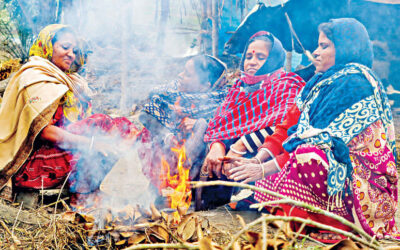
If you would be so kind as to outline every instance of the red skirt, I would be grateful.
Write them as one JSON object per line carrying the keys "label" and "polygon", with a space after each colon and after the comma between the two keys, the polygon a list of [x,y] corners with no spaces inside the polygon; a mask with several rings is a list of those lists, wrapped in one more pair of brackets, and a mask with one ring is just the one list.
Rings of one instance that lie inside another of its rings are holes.
{"label": "red skirt", "polygon": [[[75,172],[84,171],[76,166],[83,154],[78,151],[65,151],[50,143],[44,143],[39,140],[35,142],[35,147],[29,158],[21,167],[19,171],[14,178],[14,184],[18,187],[38,189],[52,188],[58,186],[72,170]],[[95,114],[87,118],[69,125],[65,129],[70,132],[76,134],[88,136],[96,135],[100,134],[118,136],[122,140],[133,140],[138,133],[137,127],[127,119],[123,117],[119,118],[111,118],[110,116],[102,114]],[[84,179],[90,180],[90,175]]]}

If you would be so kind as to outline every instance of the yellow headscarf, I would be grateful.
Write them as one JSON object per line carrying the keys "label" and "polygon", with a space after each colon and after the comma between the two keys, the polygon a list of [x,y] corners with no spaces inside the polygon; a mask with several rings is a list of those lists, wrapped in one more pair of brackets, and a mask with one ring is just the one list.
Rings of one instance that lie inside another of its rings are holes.
{"label": "yellow headscarf", "polygon": [[[29,56],[38,56],[51,61],[53,53],[53,46],[52,41],[56,33],[60,30],[64,28],[69,28],[69,26],[62,24],[50,24],[41,30],[38,36],[35,41],[31,47],[29,52]],[[84,55],[80,49],[76,55],[75,63],[71,67],[71,72],[75,72],[79,70],[80,67],[84,65],[85,61]]]}

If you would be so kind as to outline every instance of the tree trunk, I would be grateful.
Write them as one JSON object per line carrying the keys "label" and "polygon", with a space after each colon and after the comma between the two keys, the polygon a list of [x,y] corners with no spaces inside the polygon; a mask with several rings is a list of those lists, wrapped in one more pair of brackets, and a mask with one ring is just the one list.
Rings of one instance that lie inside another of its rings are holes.
{"label": "tree trunk", "polygon": [[212,54],[215,58],[216,57],[218,56],[218,52],[219,30],[219,0],[212,0]]}
{"label": "tree trunk", "polygon": [[292,70],[291,71],[292,65],[292,51],[288,51],[287,53],[286,51],[286,71],[291,72]]}
{"label": "tree trunk", "polygon": [[164,49],[164,45],[166,26],[170,10],[170,0],[161,0],[160,16],[159,20],[158,29],[157,46],[160,54],[162,54]]}
{"label": "tree trunk", "polygon": [[121,85],[120,89],[121,93],[120,105],[120,109],[123,113],[127,111],[127,100],[128,88],[127,84],[128,76],[128,67],[127,69],[128,61],[127,54],[129,50],[128,49],[128,36],[127,34],[128,30],[127,23],[128,19],[127,17],[129,16],[127,12],[129,8],[126,8],[121,10],[121,16],[122,21],[121,24]]}
{"label": "tree trunk", "polygon": [[199,36],[199,42],[200,52],[206,54],[211,54],[212,52],[212,40],[211,36],[212,26],[211,26],[209,21],[211,20],[211,1],[213,0],[204,0],[202,1],[201,2],[201,23],[200,28],[201,28]]}

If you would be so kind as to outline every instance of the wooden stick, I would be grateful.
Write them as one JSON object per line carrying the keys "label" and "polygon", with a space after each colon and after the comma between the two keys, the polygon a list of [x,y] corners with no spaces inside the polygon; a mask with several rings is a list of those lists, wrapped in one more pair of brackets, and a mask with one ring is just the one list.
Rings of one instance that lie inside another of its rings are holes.
{"label": "wooden stick", "polygon": [[23,203],[22,201],[18,212],[14,221],[13,226],[11,231],[12,235],[13,235],[15,227],[16,224],[20,213],[23,205]]}
{"label": "wooden stick", "polygon": [[232,240],[224,249],[228,250],[232,247],[234,243],[240,236],[242,234],[248,230],[252,227],[260,223],[263,221],[270,222],[278,220],[286,221],[287,222],[292,221],[312,225],[322,229],[326,230],[343,235],[359,242],[365,245],[374,249],[380,249],[380,245],[372,244],[365,240],[357,236],[352,233],[330,226],[320,223],[311,220],[298,217],[282,216],[263,215],[263,216],[259,218],[248,224],[245,228],[241,229],[238,233],[235,234]]}
{"label": "wooden stick", "polygon": [[[362,229],[342,217],[328,211],[318,208],[312,206],[306,203],[293,200],[281,194],[268,190],[251,185],[247,184],[233,182],[223,181],[208,181],[206,182],[191,182],[195,188],[199,187],[221,185],[237,187],[245,188],[264,193],[283,199],[282,201],[274,201],[273,204],[285,203],[289,203],[296,206],[308,209],[312,212],[319,213],[337,220],[343,224],[350,227],[355,231],[366,238],[367,240],[371,241],[373,238]],[[251,205],[251,207],[260,206],[264,206],[265,203],[255,204]],[[375,240],[372,242],[376,245],[380,244]]]}
{"label": "wooden stick", "polygon": [[57,202],[55,203],[54,214],[56,214],[58,201],[60,200],[60,197],[63,189],[66,183],[70,176],[71,172],[69,172],[60,190],[57,198]]}
{"label": "wooden stick", "polygon": [[266,221],[262,221],[262,249],[267,249],[267,225]]}
{"label": "wooden stick", "polygon": [[66,198],[61,199],[46,205],[39,207],[42,208],[46,208],[56,204],[60,202],[64,202],[69,199],[70,199],[70,197],[66,197]]}
{"label": "wooden stick", "polygon": [[313,241],[313,242],[325,247],[326,245],[327,247],[327,245],[315,239],[310,237],[310,236],[299,233],[298,236],[300,236],[307,239],[308,240]]}
{"label": "wooden stick", "polygon": [[180,244],[170,243],[172,244],[166,243],[159,243],[157,244],[141,244],[133,246],[127,247],[129,248],[124,248],[125,250],[140,249],[153,249],[157,248],[168,249],[200,249],[200,246],[197,246],[185,244]]}
{"label": "wooden stick", "polygon": [[4,229],[5,229],[7,233],[9,233],[15,243],[15,244],[20,245],[21,243],[19,239],[14,235],[13,234],[9,229],[3,220],[0,219],[0,223]]}

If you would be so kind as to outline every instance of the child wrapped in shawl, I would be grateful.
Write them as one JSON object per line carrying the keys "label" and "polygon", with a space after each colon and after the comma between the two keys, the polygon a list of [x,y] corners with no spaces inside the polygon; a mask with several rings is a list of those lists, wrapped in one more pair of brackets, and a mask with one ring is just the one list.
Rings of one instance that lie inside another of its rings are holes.
{"label": "child wrapped in shawl", "polygon": [[136,128],[125,118],[114,119],[102,114],[91,115],[90,90],[86,81],[77,74],[69,70],[76,60],[76,65],[83,65],[82,59],[74,32],[67,26],[59,24],[53,24],[44,28],[31,48],[29,61],[15,74],[8,84],[0,111],[0,189],[10,183],[13,176],[13,185],[19,188],[40,189],[54,188],[62,183],[70,172],[70,190],[75,193],[86,193],[96,190],[99,186],[102,179],[115,162],[115,157],[110,156],[117,154],[112,145],[99,141],[95,135],[102,135],[113,134],[119,141],[130,140],[137,132]]}
{"label": "child wrapped in shawl", "polygon": [[[187,159],[186,166],[191,166],[190,176],[192,180],[198,175],[201,163],[200,159],[204,158],[205,144],[203,141],[204,134],[209,120],[214,114],[216,109],[222,102],[226,96],[227,92],[225,85],[225,75],[226,65],[216,58],[206,55],[198,55],[191,58],[186,62],[184,70],[178,76],[179,80],[175,81],[173,85],[153,92],[150,97],[150,101],[145,105],[142,113],[140,114],[139,119],[151,134],[146,139],[152,143],[147,143],[147,148],[142,153],[143,158],[146,162],[144,171],[151,180],[154,186],[158,187],[161,155],[165,156],[171,154],[171,147],[176,147],[178,143],[185,143]],[[176,166],[175,162],[169,165]]]}
{"label": "child wrapped in shawl", "polygon": [[[284,71],[285,52],[280,41],[267,31],[260,31],[252,36],[247,43],[240,65],[242,76],[229,90],[227,97],[216,113],[215,117],[210,122],[204,140],[210,144],[210,149],[202,168],[201,173],[202,179],[211,178],[214,174],[218,178],[226,178],[227,171],[233,166],[230,162],[223,162],[223,158],[242,157],[248,157],[255,154],[267,135],[273,133],[275,125],[281,123],[297,95],[305,83],[300,77],[295,74]],[[220,187],[221,191],[213,188],[205,188],[197,192],[196,203],[197,210],[219,205],[229,202],[231,194],[231,189],[226,187]]]}
{"label": "child wrapped in shawl", "polygon": [[[350,221],[359,223],[367,233],[379,239],[384,237],[399,236],[395,223],[395,214],[398,206],[397,185],[398,177],[395,161],[394,129],[390,107],[382,84],[370,69],[373,58],[372,45],[365,27],[353,18],[340,18],[320,25],[319,46],[314,53],[316,57],[316,74],[307,84],[297,98],[296,103],[290,110],[285,121],[280,125],[272,136],[267,137],[257,156],[262,162],[270,157],[274,158],[262,164],[270,176],[257,178],[256,186],[284,195],[292,199],[305,202],[315,207],[330,211]],[[280,206],[286,215],[311,219],[350,232],[351,228],[332,218],[285,204]],[[308,228],[311,236],[326,243],[332,243],[341,239],[341,235],[336,235],[326,231]],[[276,200],[273,196],[256,191],[255,197],[258,202],[265,202]],[[241,168],[252,168],[256,164],[244,164],[232,170],[232,175],[240,180]],[[294,222],[292,226],[300,226]]]}

